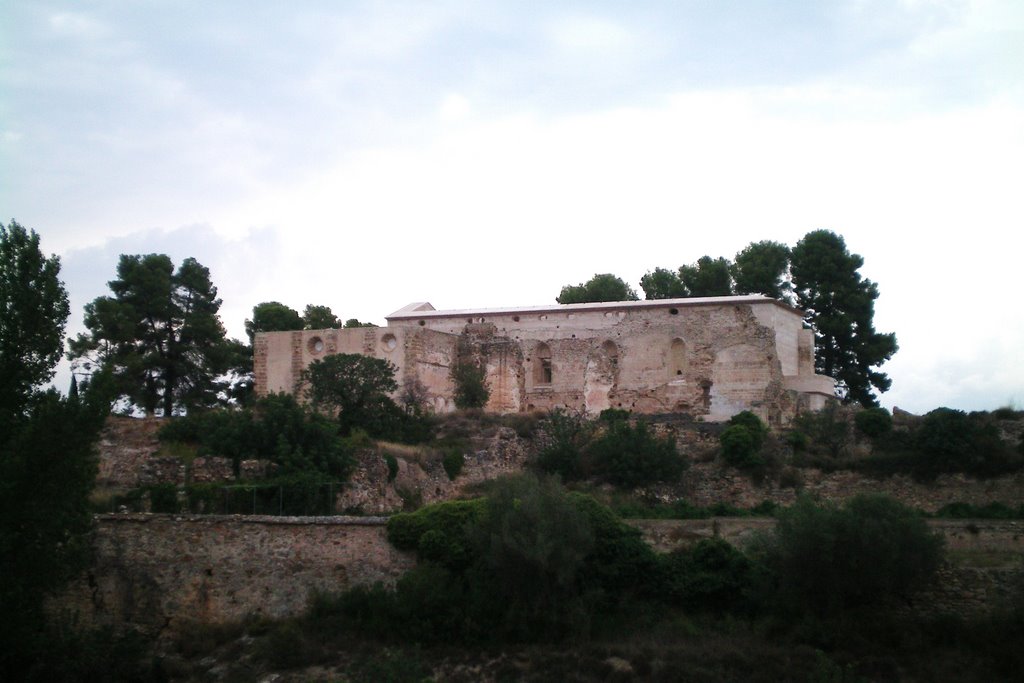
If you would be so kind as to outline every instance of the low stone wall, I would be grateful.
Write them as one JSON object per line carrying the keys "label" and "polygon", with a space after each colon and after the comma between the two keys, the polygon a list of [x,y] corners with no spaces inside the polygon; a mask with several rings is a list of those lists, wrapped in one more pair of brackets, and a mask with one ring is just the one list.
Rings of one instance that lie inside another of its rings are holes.
{"label": "low stone wall", "polygon": [[307,608],[309,595],[314,591],[337,592],[353,586],[378,582],[391,583],[414,564],[414,558],[393,548],[385,538],[385,519],[340,517],[306,518],[239,516],[188,516],[145,514],[98,514],[93,534],[94,560],[88,571],[54,602],[55,608],[69,611],[88,624],[131,624],[154,634],[179,631],[194,622],[225,623],[252,615],[279,618],[298,614]]}
{"label": "low stone wall", "polygon": [[[903,607],[919,614],[934,614],[949,613],[967,616],[997,609],[1004,609],[1024,599],[1024,520],[928,520],[928,525],[945,539],[948,560],[939,571],[932,586],[915,594],[911,603]],[[690,546],[702,539],[720,538],[740,548],[755,535],[772,529],[776,522],[769,518],[711,518],[699,520],[626,520],[629,524],[640,530],[645,541],[658,551],[663,553]]]}
{"label": "low stone wall", "polygon": [[[776,520],[772,518],[713,517],[707,519],[677,520],[628,519],[624,521],[640,530],[645,541],[657,551],[663,553],[689,546],[704,538],[719,538],[740,547],[757,533],[769,531],[775,526]],[[1003,553],[1016,556],[1019,562],[1024,561],[1024,520],[964,520],[939,519],[926,521],[930,528],[945,538],[947,551]]]}
{"label": "low stone wall", "polygon": [[[94,562],[88,571],[52,602],[53,609],[75,613],[83,624],[130,624],[154,635],[178,632],[195,623],[220,623],[240,620],[251,615],[278,618],[301,614],[307,607],[310,594],[316,591],[336,593],[350,587],[379,581],[390,584],[415,564],[413,555],[395,550],[386,540],[384,518],[335,517],[303,518],[248,516],[191,516],[144,514],[98,514],[94,534]],[[1024,521],[940,520],[930,524],[946,538],[952,561],[942,570],[937,587],[917,597],[912,608],[924,612],[942,611],[966,614],[1007,605],[1021,590],[1024,550]],[[741,546],[755,533],[771,529],[775,521],[763,518],[716,518],[699,520],[629,520],[658,552],[667,552],[713,536]]]}
{"label": "low stone wall", "polygon": [[823,500],[840,502],[864,493],[883,493],[895,498],[905,505],[932,513],[953,501],[980,505],[997,502],[1014,507],[1024,504],[1024,472],[988,479],[975,479],[962,474],[939,475],[933,482],[921,483],[906,475],[896,475],[881,479],[875,479],[853,471],[824,472],[814,468],[802,468],[797,471],[801,480],[798,487],[780,485],[777,481],[753,482],[750,476],[733,468],[724,467],[718,462],[695,463],[684,473],[681,484],[655,493],[669,501],[681,496],[694,505],[704,507],[722,503],[748,509],[766,500],[790,506],[801,492]]}

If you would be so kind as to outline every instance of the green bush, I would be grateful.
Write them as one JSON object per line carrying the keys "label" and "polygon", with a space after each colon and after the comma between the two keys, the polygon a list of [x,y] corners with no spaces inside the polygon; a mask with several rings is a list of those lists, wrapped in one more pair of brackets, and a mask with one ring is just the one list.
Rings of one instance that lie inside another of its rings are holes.
{"label": "green bush", "polygon": [[809,436],[811,448],[817,452],[825,453],[833,458],[838,458],[844,453],[850,442],[850,427],[843,413],[843,409],[837,401],[829,401],[821,411],[801,414],[794,420],[794,428]]}
{"label": "green bush", "polygon": [[762,450],[769,431],[767,427],[756,414],[749,411],[743,411],[730,418],[728,426],[721,434],[719,438],[724,459],[729,465],[743,469],[762,468],[766,463]]}
{"label": "green bush", "polygon": [[541,441],[542,445],[537,458],[537,466],[544,473],[558,475],[565,481],[571,481],[584,475],[582,453],[593,431],[592,425],[581,415],[557,409],[548,414],[541,426]]}
{"label": "green bush", "polygon": [[412,513],[395,515],[388,522],[388,538],[397,548],[416,551],[421,564],[398,584],[388,600],[378,600],[371,615],[365,594],[348,597],[345,609],[362,624],[369,622],[420,642],[453,641],[550,641],[587,634],[596,618],[613,613],[630,596],[653,593],[658,576],[656,555],[643,542],[639,532],[621,522],[610,510],[582,493],[567,494],[556,480],[524,475],[497,480],[484,500],[440,502]]}
{"label": "green bush", "polygon": [[460,474],[464,466],[464,457],[461,450],[453,449],[449,449],[445,454],[442,461],[442,464],[450,480],[454,481]]}
{"label": "green bush", "polygon": [[399,470],[398,462],[395,456],[390,453],[385,453],[384,458],[388,473],[387,478],[388,482],[394,482]]}
{"label": "green bush", "polygon": [[862,434],[870,438],[877,438],[891,431],[893,424],[892,417],[886,409],[878,407],[864,409],[858,412],[854,418],[855,428]]}
{"label": "green bush", "polygon": [[604,432],[587,447],[586,452],[592,472],[596,475],[618,486],[635,487],[660,482],[677,480],[688,464],[678,452],[674,441],[670,438],[658,438],[651,433],[646,423],[638,420],[634,426],[625,420],[614,420],[608,424]]}
{"label": "green bush", "polygon": [[927,583],[939,567],[942,557],[943,539],[931,532],[920,516],[890,498],[877,495],[863,495],[852,499],[844,506],[818,505],[803,497],[792,507],[780,513],[777,527],[756,549],[755,554],[767,569],[772,580],[762,586],[761,596],[764,602],[782,612],[812,614],[819,616],[839,615],[847,609],[880,604],[907,596]]}
{"label": "green bush", "polygon": [[764,464],[764,459],[760,456],[756,440],[747,427],[742,425],[733,425],[726,428],[719,437],[723,458],[727,464],[741,469],[757,467]]}
{"label": "green bush", "polygon": [[177,491],[177,486],[173,484],[159,484],[148,487],[150,497],[151,511],[155,513],[175,513],[179,512],[179,505]]}
{"label": "green bush", "polygon": [[670,602],[690,610],[717,612],[733,611],[748,608],[755,569],[752,562],[742,553],[727,542],[717,539],[701,539],[695,545],[659,557],[665,588],[665,598]]}
{"label": "green bush", "polygon": [[983,416],[966,414],[962,411],[939,407],[925,415],[914,435],[914,447],[921,459],[920,466],[927,472],[953,472],[957,471],[984,476],[990,476],[1017,469],[1021,466],[1021,462],[1000,439],[996,426],[984,420]]}
{"label": "green bush", "polygon": [[934,515],[939,518],[968,519],[972,518],[981,519],[1024,519],[1024,505],[1019,505],[1016,509],[999,502],[994,502],[980,506],[962,502],[955,502],[946,505],[939,509]]}
{"label": "green bush", "polygon": [[489,400],[490,392],[486,378],[486,366],[481,362],[474,362],[460,358],[456,363],[451,366],[450,373],[455,390],[454,395],[454,400],[456,407],[462,409],[483,408]]}
{"label": "green bush", "polygon": [[200,456],[209,455],[232,458],[237,475],[240,460],[252,458],[271,460],[284,472],[316,471],[337,478],[345,478],[351,466],[351,450],[344,439],[340,438],[338,425],[330,419],[299,404],[294,397],[286,394],[272,394],[259,400],[250,410],[214,410],[173,419],[159,431],[158,437],[163,443],[180,442],[196,445]]}
{"label": "green bush", "polygon": [[750,411],[741,411],[729,419],[728,424],[732,426],[741,426],[746,428],[753,440],[753,444],[755,451],[760,451],[769,432],[768,428],[764,423],[757,415]]}
{"label": "green bush", "polygon": [[793,429],[786,434],[785,439],[794,452],[801,452],[807,449],[809,439],[805,433],[797,429]]}

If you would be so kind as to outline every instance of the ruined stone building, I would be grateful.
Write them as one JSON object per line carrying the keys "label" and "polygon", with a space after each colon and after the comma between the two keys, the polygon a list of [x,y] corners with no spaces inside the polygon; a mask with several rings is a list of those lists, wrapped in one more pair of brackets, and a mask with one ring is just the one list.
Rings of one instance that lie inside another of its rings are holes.
{"label": "ruined stone building", "polygon": [[460,357],[484,364],[490,392],[488,411],[507,413],[562,407],[594,414],[612,406],[642,413],[684,412],[711,421],[724,420],[742,410],[751,410],[772,424],[785,424],[801,409],[819,409],[834,392],[834,380],[814,373],[814,332],[803,327],[801,312],[783,303],[758,295],[463,310],[436,310],[428,303],[413,303],[387,316],[387,327],[260,333],[255,338],[256,393],[293,392],[302,370],[313,361],[335,353],[356,353],[389,360],[396,366],[398,385],[418,382],[435,412],[454,410],[451,367]]}

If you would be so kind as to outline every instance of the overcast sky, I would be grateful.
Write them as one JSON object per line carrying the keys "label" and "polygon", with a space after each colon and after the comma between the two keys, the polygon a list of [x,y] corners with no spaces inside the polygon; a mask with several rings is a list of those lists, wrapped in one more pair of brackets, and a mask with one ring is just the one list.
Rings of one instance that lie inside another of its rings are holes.
{"label": "overcast sky", "polygon": [[553,303],[561,287],[612,271],[636,287],[647,270],[695,262],[702,255],[731,257],[750,242],[769,238],[792,245],[811,229],[831,228],[866,260],[861,273],[879,284],[875,327],[896,333],[901,350],[883,368],[894,381],[882,404],[921,413],[941,405],[969,410],[1024,405],[1024,305],[1020,303],[1024,242],[1024,1],[895,1],[441,2],[63,2],[7,0],[0,6],[0,220],[14,219],[41,234],[45,251],[60,254],[73,308],[69,332],[80,332],[82,305],[107,291],[120,253],[168,253],[177,261],[192,255],[209,268],[224,302],[221,315],[230,334],[239,338],[254,303],[276,299],[301,310],[307,303],[328,304],[340,317],[374,321],[414,300],[455,308]]}

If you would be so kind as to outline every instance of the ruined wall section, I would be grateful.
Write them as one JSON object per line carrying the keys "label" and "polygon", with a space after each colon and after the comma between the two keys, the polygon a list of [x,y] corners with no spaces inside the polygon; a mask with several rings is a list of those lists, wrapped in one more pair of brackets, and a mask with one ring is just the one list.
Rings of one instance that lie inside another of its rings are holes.
{"label": "ruined wall section", "polygon": [[319,357],[335,352],[360,353],[390,360],[397,366],[399,383],[420,382],[437,413],[453,410],[453,389],[449,374],[457,338],[469,339],[473,354],[485,363],[492,395],[487,409],[495,413],[564,408],[595,414],[607,408],[620,408],[642,413],[684,412],[717,422],[749,408],[771,424],[784,424],[795,412],[800,391],[829,396],[833,382],[813,373],[813,337],[807,337],[798,311],[770,299],[744,296],[645,302],[621,302],[475,311],[437,311],[424,304],[391,315],[388,328],[308,331],[259,335],[255,343],[257,391],[292,391],[302,369]]}
{"label": "ruined wall section", "polygon": [[77,614],[84,623],[95,625],[134,624],[154,634],[179,632],[195,622],[210,623],[237,621],[251,615],[278,618],[302,614],[313,591],[336,593],[356,585],[369,585],[379,581],[391,584],[414,564],[414,558],[393,548],[386,540],[384,519],[332,517],[310,518],[120,514],[97,516],[93,538],[94,560],[87,572],[55,600],[55,608]]}
{"label": "ruined wall section", "polygon": [[[200,623],[212,624],[238,621],[251,616],[277,618],[296,616],[306,611],[313,592],[335,593],[357,585],[393,582],[416,563],[413,555],[395,550],[386,540],[384,518],[306,518],[149,515],[97,515],[93,539],[93,565],[48,605],[51,611],[76,616],[82,625],[133,625],[153,635],[173,635]],[[1021,580],[1021,558],[1024,551],[1024,523],[1019,521],[945,520],[929,522],[946,540],[951,560],[940,573],[937,584],[907,607],[912,611],[966,614],[1002,607],[1013,598]],[[658,552],[668,552],[706,538],[718,537],[742,548],[755,534],[772,529],[775,520],[718,518],[705,520],[629,520]]]}
{"label": "ruined wall section", "polygon": [[[778,423],[789,405],[783,386],[781,363],[775,351],[775,331],[759,322],[748,305],[722,305],[677,309],[607,311],[599,317],[587,316],[592,328],[573,318],[566,318],[567,324],[531,331],[519,330],[524,354],[525,395],[523,403],[527,409],[549,409],[561,407],[595,414],[606,408],[620,408],[642,413],[685,412],[721,421],[744,409],[751,409],[772,423]],[[550,374],[541,365],[550,360]]]}
{"label": "ruined wall section", "polygon": [[419,381],[425,390],[428,403],[437,412],[454,410],[449,369],[455,354],[456,336],[434,330],[417,327],[405,328],[380,328],[375,327],[264,333],[257,334],[254,344],[254,368],[258,396],[276,392],[295,393],[303,370],[315,361],[338,353],[359,354],[390,361],[396,368],[396,379],[399,385],[394,397],[403,391],[404,380]]}

